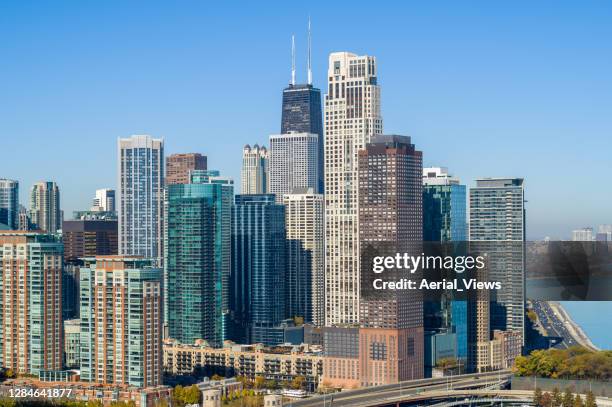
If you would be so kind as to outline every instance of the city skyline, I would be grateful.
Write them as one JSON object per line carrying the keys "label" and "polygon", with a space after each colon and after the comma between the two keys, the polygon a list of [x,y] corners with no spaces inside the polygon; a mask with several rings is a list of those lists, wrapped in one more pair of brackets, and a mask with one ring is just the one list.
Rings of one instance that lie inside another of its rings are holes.
{"label": "city skyline", "polygon": [[[252,18],[253,6],[246,6],[227,27],[229,9],[214,9],[224,27],[212,21],[201,7],[169,13],[159,4],[144,10],[129,7],[119,16],[88,6],[42,10],[48,17],[37,16],[24,6],[14,5],[5,10],[8,17],[0,32],[12,38],[11,46],[1,45],[7,61],[0,71],[8,79],[0,109],[6,118],[0,125],[5,148],[13,152],[0,163],[2,177],[19,180],[22,205],[29,186],[42,179],[54,180],[61,188],[64,214],[89,207],[94,189],[116,187],[112,171],[92,171],[116,159],[113,146],[118,138],[142,132],[166,139],[167,154],[194,151],[210,156],[210,166],[239,181],[241,148],[245,143],[267,145],[268,135],[279,133],[281,91],[290,81],[290,34],[296,33],[297,83],[306,82],[306,38],[308,10],[296,10],[294,19],[280,20],[278,11]],[[349,11],[346,21],[333,19],[340,5],[324,12],[320,3],[309,4],[312,21],[313,86],[324,88],[327,54],[344,49],[376,56],[381,72],[386,133],[409,134],[424,152],[424,166],[447,166],[470,187],[478,177],[525,177],[529,213],[527,238],[568,237],[572,228],[609,223],[606,204],[612,196],[574,168],[589,168],[591,172],[603,173],[608,165],[604,151],[609,151],[612,123],[604,113],[610,105],[612,83],[604,68],[609,60],[609,8],[592,2],[588,8],[558,7],[553,14],[544,6],[526,5],[524,10],[489,4],[478,10],[448,4],[448,11],[437,11],[425,5],[413,5],[394,14],[381,10],[367,10],[387,23],[373,36],[346,28],[366,11]],[[229,77],[237,88],[252,89],[254,94],[237,103],[224,88]],[[160,25],[159,31],[150,36],[138,32],[143,23],[133,17],[139,12]],[[208,53],[218,54],[219,60],[256,59],[246,74],[245,64],[206,64]],[[85,26],[92,27],[86,38],[76,39],[74,34]],[[223,41],[213,40],[212,32],[227,31]],[[21,158],[27,154],[36,164],[27,169]],[[26,31],[30,17],[36,17],[36,30]],[[235,111],[242,116],[242,120],[227,120]],[[88,177],[80,176],[89,167]]]}

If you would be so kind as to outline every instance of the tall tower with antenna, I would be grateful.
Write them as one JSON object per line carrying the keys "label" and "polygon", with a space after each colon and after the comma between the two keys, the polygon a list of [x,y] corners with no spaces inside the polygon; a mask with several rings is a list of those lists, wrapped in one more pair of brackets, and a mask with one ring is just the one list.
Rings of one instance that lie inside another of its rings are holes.
{"label": "tall tower with antenna", "polygon": [[313,86],[312,73],[312,53],[311,30],[311,22],[309,16],[308,20],[307,41],[307,82],[299,84],[296,80],[295,43],[295,36],[292,34],[291,43],[292,53],[291,70],[291,80],[288,87],[283,90],[281,128],[280,134],[287,134],[292,132],[317,134],[319,138],[319,153],[316,158],[318,161],[319,175],[318,192],[322,194],[324,185],[323,167],[323,151],[324,151],[322,118],[321,93],[319,89]]}

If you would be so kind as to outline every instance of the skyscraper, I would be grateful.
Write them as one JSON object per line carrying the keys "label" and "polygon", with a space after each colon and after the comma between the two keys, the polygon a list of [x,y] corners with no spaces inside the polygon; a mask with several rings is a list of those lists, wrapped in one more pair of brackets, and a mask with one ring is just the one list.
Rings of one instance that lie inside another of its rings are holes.
{"label": "skyscraper", "polygon": [[91,210],[94,211],[111,212],[115,212],[115,190],[111,189],[98,189],[95,196]]}
{"label": "skyscraper", "polygon": [[489,254],[488,276],[490,280],[501,282],[502,289],[491,293],[491,330],[517,330],[524,336],[525,280],[525,224],[524,187],[522,178],[484,178],[476,180],[476,186],[469,191],[470,215],[469,236],[471,245]]}
{"label": "skyscraper", "polygon": [[167,186],[167,237],[165,261],[166,318],[170,337],[184,343],[193,343],[198,339],[204,339],[214,346],[221,346],[227,335],[226,328],[229,300],[229,289],[228,285],[231,268],[231,210],[233,198],[233,184],[229,182],[221,183],[218,171],[192,170],[190,184],[173,184]]}
{"label": "skyscraper", "polygon": [[283,203],[286,209],[285,218],[288,248],[287,259],[287,292],[288,316],[302,316],[305,322],[311,322],[320,327],[324,324],[325,299],[324,286],[324,195],[314,193],[313,188],[296,190],[291,194],[283,195]]}
{"label": "skyscraper", "polygon": [[139,255],[157,260],[160,264],[163,251],[163,198],[164,176],[164,151],[162,139],[154,139],[147,135],[135,135],[129,138],[118,139],[118,169],[119,247],[119,253],[123,255]]}
{"label": "skyscraper", "polygon": [[268,163],[269,157],[267,149],[263,146],[261,147],[256,143],[252,148],[248,144],[243,147],[243,157],[241,175],[241,194],[265,194],[268,190]]}
{"label": "skyscraper", "polygon": [[186,153],[184,154],[174,154],[167,157],[166,162],[166,177],[165,181],[166,185],[177,184],[189,184],[189,172],[192,170],[207,170],[207,157],[198,153]]}
{"label": "skyscraper", "polygon": [[589,241],[587,242],[593,241],[595,236],[594,235],[593,228],[591,227],[583,227],[585,228],[577,229],[572,231],[572,241],[583,241],[581,242]]}
{"label": "skyscraper", "polygon": [[[422,226],[422,152],[415,149],[409,137],[394,135],[374,136],[359,153],[358,160],[359,215],[359,238],[361,250],[383,250],[385,255],[397,253],[421,253],[423,231]],[[423,353],[423,301],[420,292],[410,292],[406,290],[386,291],[384,296],[368,296],[361,299],[360,308],[360,365],[362,386],[379,385],[423,377],[424,358]]]}
{"label": "skyscraper", "polygon": [[3,224],[7,226],[11,229],[16,230],[19,228],[19,185],[18,181],[6,179],[0,179],[0,224]]}
{"label": "skyscraper", "polygon": [[[427,242],[439,242],[443,243],[454,242],[458,244],[452,250],[462,248],[459,243],[467,241],[467,227],[466,186],[461,184],[458,178],[451,176],[446,168],[435,167],[423,168],[423,240]],[[456,356],[464,361],[467,357],[468,341],[467,322],[467,302],[463,300],[454,300],[452,290],[443,295],[440,302],[436,303],[430,301],[425,304],[425,329],[435,330],[435,340],[441,335],[454,334],[456,339]],[[433,342],[426,342],[426,351],[428,345]]]}
{"label": "skyscraper", "polygon": [[81,321],[80,377],[82,381],[106,384],[122,384],[140,387],[156,386],[162,384],[162,270],[151,266],[151,260],[132,257],[111,256],[87,259],[80,273],[81,309],[80,313]]}
{"label": "skyscraper", "polygon": [[2,304],[0,316],[0,364],[5,368],[10,369],[19,374],[37,374],[42,370],[61,370],[63,357],[61,288],[62,284],[62,256],[63,248],[61,242],[53,235],[38,232],[0,231],[0,268],[2,275],[0,282],[0,303]]}
{"label": "skyscraper", "polygon": [[236,195],[233,209],[232,238],[231,309],[235,327],[234,337],[238,342],[263,343],[267,345],[274,345],[278,343],[273,336],[274,327],[278,326],[286,315],[285,302],[286,239],[285,224],[285,206],[276,203],[274,194],[262,194],[258,195]]}
{"label": "skyscraper", "polygon": [[282,202],[284,194],[290,194],[297,189],[311,188],[315,193],[319,193],[319,135],[310,133],[294,133],[270,136],[269,167],[269,193],[274,193],[278,203]]}
{"label": "skyscraper", "polygon": [[58,187],[55,182],[38,182],[32,186],[30,196],[30,215],[33,229],[37,229],[49,233],[55,233],[61,229],[62,217],[60,206],[60,192]]}
{"label": "skyscraper", "polygon": [[380,111],[380,88],[377,84],[376,59],[370,56],[359,56],[346,52],[330,53],[328,73],[328,92],[325,96],[325,175],[326,223],[326,258],[325,262],[326,272],[326,325],[359,323],[360,262],[359,258],[358,213],[358,163],[357,156],[359,150],[363,149],[372,136],[383,134],[383,126]]}
{"label": "skyscraper", "polygon": [[310,20],[308,23],[308,35],[307,84],[296,84],[295,73],[295,48],[292,40],[292,71],[291,80],[289,86],[283,90],[281,124],[281,134],[288,134],[293,132],[302,133],[308,133],[317,135],[318,143],[318,152],[317,163],[319,164],[318,171],[318,177],[316,191],[322,194],[324,186],[324,158],[323,160],[324,149],[321,108],[321,95],[320,90],[312,86],[311,49]]}

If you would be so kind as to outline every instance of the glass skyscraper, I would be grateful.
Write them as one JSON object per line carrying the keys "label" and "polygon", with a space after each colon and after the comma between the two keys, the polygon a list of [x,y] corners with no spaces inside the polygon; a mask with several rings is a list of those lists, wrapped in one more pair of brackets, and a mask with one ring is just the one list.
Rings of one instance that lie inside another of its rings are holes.
{"label": "glass skyscraper", "polygon": [[324,179],[323,175],[324,167],[323,157],[324,151],[321,100],[321,92],[311,84],[291,84],[283,90],[281,126],[281,134],[287,134],[292,132],[317,134],[319,138],[318,143],[318,151],[319,155],[318,159],[319,169],[318,191],[322,193],[324,186]]}
{"label": "glass skyscraper", "polygon": [[275,345],[274,328],[278,326],[286,315],[285,300],[286,239],[285,222],[285,206],[275,203],[275,194],[260,194],[256,195],[236,195],[233,210],[232,236],[231,309],[235,329],[233,337],[237,342],[260,343],[268,345]]}
{"label": "glass skyscraper", "polygon": [[167,241],[165,251],[165,287],[166,293],[165,320],[168,325],[169,336],[183,343],[193,343],[197,338],[206,340],[213,346],[221,346],[226,337],[226,318],[228,311],[228,283],[231,260],[231,212],[233,193],[233,184],[230,179],[219,177],[219,171],[191,170],[189,184],[173,184],[167,186]]}
{"label": "glass skyscraper", "polygon": [[[447,168],[431,167],[423,169],[423,240],[427,242],[467,242],[466,199],[466,186],[461,184],[459,180],[449,175]],[[430,329],[441,329],[455,334],[457,342],[456,347],[457,357],[466,361],[468,352],[467,305],[466,300],[457,300],[444,296],[441,304],[426,304],[427,321],[431,323]]]}
{"label": "glass skyscraper", "polygon": [[18,181],[6,179],[0,179],[0,224],[4,224],[10,229],[17,230],[19,225],[19,202],[18,198],[19,192],[19,185]]}

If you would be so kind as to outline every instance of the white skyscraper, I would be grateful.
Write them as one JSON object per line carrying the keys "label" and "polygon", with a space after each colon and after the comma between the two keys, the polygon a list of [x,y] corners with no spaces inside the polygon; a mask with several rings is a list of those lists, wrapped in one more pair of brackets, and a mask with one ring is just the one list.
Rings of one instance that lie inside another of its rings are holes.
{"label": "white skyscraper", "polygon": [[373,136],[383,134],[383,125],[380,110],[380,88],[377,84],[376,59],[370,56],[359,56],[345,52],[330,53],[328,72],[328,92],[325,96],[324,132],[325,148],[325,192],[326,252],[325,267],[326,325],[351,324],[359,322],[360,261],[358,223],[358,153]]}
{"label": "white skyscraper", "polygon": [[98,189],[95,196],[91,210],[94,211],[107,211],[111,212],[115,211],[115,190],[111,189]]}
{"label": "white skyscraper", "polygon": [[268,166],[269,154],[267,150],[264,146],[260,147],[257,143],[252,147],[248,144],[243,147],[243,160],[241,174],[241,194],[263,194],[267,192],[268,188]]}
{"label": "white skyscraper", "polygon": [[118,143],[118,183],[119,251],[121,255],[139,255],[157,260],[160,264],[163,252],[163,197],[164,175],[164,155],[162,139],[154,139],[147,135],[135,135],[129,138],[119,138]]}
{"label": "white skyscraper", "polygon": [[314,193],[314,188],[296,190],[291,194],[283,195],[283,203],[286,207],[285,214],[287,239],[289,243],[288,254],[288,283],[286,289],[288,293],[289,315],[303,316],[306,322],[312,322],[319,327],[325,323],[324,314],[325,310],[324,247],[324,195]]}
{"label": "white skyscraper", "polygon": [[594,236],[593,229],[592,227],[583,227],[585,228],[577,229],[572,231],[572,241],[592,241],[594,240]]}
{"label": "white skyscraper", "polygon": [[292,132],[288,134],[270,135],[269,167],[269,185],[268,192],[276,194],[276,202],[282,202],[284,194],[291,194],[297,189],[313,188],[314,193],[318,193],[319,163],[319,138],[317,134]]}

